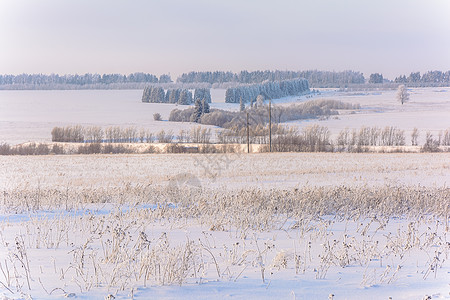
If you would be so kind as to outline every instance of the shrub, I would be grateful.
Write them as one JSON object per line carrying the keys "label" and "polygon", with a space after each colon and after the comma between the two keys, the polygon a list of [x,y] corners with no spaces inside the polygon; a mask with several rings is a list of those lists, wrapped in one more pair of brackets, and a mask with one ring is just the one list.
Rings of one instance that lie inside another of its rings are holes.
{"label": "shrub", "polygon": [[161,114],[159,113],[154,113],[153,116],[154,120],[157,121],[161,121],[162,119],[161,118]]}
{"label": "shrub", "polygon": [[194,108],[183,109],[185,110],[176,109],[172,110],[169,117],[169,121],[178,122],[190,122],[191,115],[194,113]]}
{"label": "shrub", "polygon": [[52,149],[51,153],[52,152],[54,154],[64,154],[64,150],[62,146],[55,144],[53,144]]}
{"label": "shrub", "polygon": [[149,146],[142,152],[148,154],[158,153],[161,151],[158,148],[152,145]]}
{"label": "shrub", "polygon": [[80,145],[78,148],[77,154],[98,154],[102,152],[102,145],[98,143],[90,143],[92,144]]}
{"label": "shrub", "polygon": [[104,144],[101,150],[101,153],[108,154],[123,154],[134,153],[133,149],[126,147],[122,145],[118,145],[106,144],[105,146]]}
{"label": "shrub", "polygon": [[439,141],[433,138],[433,135],[429,132],[427,132],[426,135],[426,141],[424,145],[422,146],[421,151],[422,152],[438,152],[440,151],[439,146]]}
{"label": "shrub", "polygon": [[48,155],[50,152],[50,150],[47,144],[39,144],[35,149],[35,153],[33,154],[38,155]]}
{"label": "shrub", "polygon": [[3,143],[1,144],[0,145],[0,155],[10,155],[12,154],[11,147],[9,144]]}

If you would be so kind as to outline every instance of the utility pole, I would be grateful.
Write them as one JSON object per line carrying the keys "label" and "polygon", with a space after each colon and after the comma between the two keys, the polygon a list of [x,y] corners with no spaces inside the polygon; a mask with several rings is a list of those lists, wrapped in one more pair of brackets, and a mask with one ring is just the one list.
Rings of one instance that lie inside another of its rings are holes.
{"label": "utility pole", "polygon": [[272,129],[271,112],[271,98],[266,92],[262,92],[262,95],[269,99],[269,152],[272,152]]}
{"label": "utility pole", "polygon": [[271,100],[269,97],[269,152],[272,152],[272,130],[271,113]]}
{"label": "utility pole", "polygon": [[247,136],[247,153],[250,153],[249,138],[249,114],[247,111],[246,116],[246,120]]}

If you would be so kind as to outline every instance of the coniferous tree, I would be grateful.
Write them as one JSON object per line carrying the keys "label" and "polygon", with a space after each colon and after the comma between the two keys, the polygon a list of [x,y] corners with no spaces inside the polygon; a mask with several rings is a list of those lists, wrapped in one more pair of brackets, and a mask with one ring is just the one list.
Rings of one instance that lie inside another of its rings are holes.
{"label": "coniferous tree", "polygon": [[149,102],[150,94],[150,87],[145,87],[143,92],[142,101],[143,102],[149,103],[147,102]]}
{"label": "coniferous tree", "polygon": [[180,94],[180,90],[178,89],[174,89],[170,91],[169,102],[170,103],[178,103],[179,98]]}
{"label": "coniferous tree", "polygon": [[209,103],[211,103],[211,98],[210,89],[204,88],[196,88],[194,92],[194,97],[193,101],[195,102],[198,99],[202,100],[204,99]]}
{"label": "coniferous tree", "polygon": [[203,113],[203,107],[202,102],[200,99],[196,99],[198,100],[195,100],[194,109],[194,111],[192,115],[191,116],[191,121],[194,122],[199,122],[200,119]]}
{"label": "coniferous tree", "polygon": [[210,113],[210,107],[208,102],[207,99],[203,99],[202,102],[202,114],[205,114]]}
{"label": "coniferous tree", "polygon": [[378,73],[374,73],[372,74],[371,74],[369,79],[369,83],[375,83],[373,84],[383,83],[383,75]]}
{"label": "coniferous tree", "polygon": [[155,87],[151,87],[150,90],[149,102],[152,103],[156,103],[156,97],[157,99],[156,93],[157,95],[156,90],[156,88]]}
{"label": "coniferous tree", "polygon": [[197,88],[198,89],[195,89],[194,94],[194,98],[193,99],[195,104],[195,101],[199,99],[202,100],[204,97],[204,89],[202,88]]}
{"label": "coniferous tree", "polygon": [[396,77],[394,81],[396,83],[407,83],[407,79],[405,75],[397,77]]}
{"label": "coniferous tree", "polygon": [[193,99],[194,103],[199,99],[203,99],[203,89],[198,88],[194,90],[194,94]]}
{"label": "coniferous tree", "polygon": [[189,90],[185,89],[183,89],[182,91],[181,89],[180,95],[178,100],[178,104],[183,105],[188,105],[192,104],[192,94]]}
{"label": "coniferous tree", "polygon": [[421,78],[420,72],[413,72],[408,76],[407,81],[412,83],[416,83],[420,82]]}
{"label": "coniferous tree", "polygon": [[151,87],[150,90],[149,102],[151,103],[155,103],[156,101],[155,102],[156,98],[156,89],[153,87]]}
{"label": "coniferous tree", "polygon": [[166,74],[161,74],[163,75],[160,75],[158,82],[161,83],[169,83],[174,82],[171,79],[170,75]]}
{"label": "coniferous tree", "polygon": [[167,91],[165,95],[165,101],[163,102],[167,103],[170,103],[170,99],[171,91],[170,89],[168,90]]}
{"label": "coniferous tree", "polygon": [[186,90],[186,99],[187,99],[186,101],[187,105],[193,104],[193,99],[192,92],[188,90]]}
{"label": "coniferous tree", "polygon": [[207,103],[211,103],[212,101],[211,96],[210,89],[204,89],[204,99],[205,99]]}
{"label": "coniferous tree", "polygon": [[158,103],[164,103],[165,101],[165,96],[164,89],[160,87],[156,87],[152,89],[152,95],[153,101],[151,102]]}

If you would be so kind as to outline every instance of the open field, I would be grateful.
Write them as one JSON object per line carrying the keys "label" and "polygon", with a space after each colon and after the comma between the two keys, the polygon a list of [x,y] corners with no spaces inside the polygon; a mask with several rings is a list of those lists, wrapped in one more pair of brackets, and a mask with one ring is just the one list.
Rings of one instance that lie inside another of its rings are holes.
{"label": "open field", "polygon": [[263,154],[207,154],[12,156],[0,156],[0,294],[6,299],[55,299],[75,296],[79,299],[115,299],[184,298],[207,299],[273,299],[327,299],[331,293],[337,299],[421,299],[427,294],[434,299],[449,299],[450,253],[449,239],[450,157],[447,153],[356,154],[310,153],[267,153]]}
{"label": "open field", "polygon": [[354,92],[341,92],[330,90],[325,90],[322,94],[316,97],[327,99],[334,99],[349,103],[361,105],[361,110],[353,114],[342,114],[335,118],[330,118],[327,120],[315,120],[295,122],[290,122],[289,125],[297,126],[301,128],[313,124],[318,124],[329,128],[334,138],[341,130],[346,128],[353,129],[358,129],[362,126],[377,127],[393,126],[405,131],[407,144],[410,144],[410,138],[412,130],[416,127],[420,130],[419,144],[424,144],[425,134],[428,130],[436,137],[440,130],[444,130],[450,126],[450,122],[448,121],[450,109],[450,88],[409,88],[410,100],[402,106],[396,98],[396,94],[397,90],[389,90]]}
{"label": "open field", "polygon": [[[13,145],[26,142],[51,142],[51,129],[57,126],[79,125],[86,126],[99,126],[104,128],[110,126],[128,127],[133,126],[156,133],[161,130],[172,131],[176,135],[182,130],[188,130],[199,124],[187,122],[183,123],[166,121],[171,111],[176,108],[181,109],[189,106],[178,106],[174,104],[141,103],[142,90],[124,90],[120,91],[102,90],[78,91],[0,91],[0,143],[5,142]],[[320,94],[289,97],[273,100],[273,106],[286,105],[316,99],[336,100],[361,105],[361,109],[356,111],[340,111],[341,115],[324,120],[304,120],[289,122],[286,125],[302,128],[312,124],[328,127],[334,140],[341,130],[346,128],[359,130],[361,126],[378,127],[394,126],[405,131],[406,142],[409,146],[411,132],[416,127],[420,132],[418,139],[419,145],[423,145],[426,132],[431,132],[436,139],[440,132],[449,128],[448,115],[450,108],[450,87],[409,89],[411,100],[402,106],[395,98],[396,90],[384,90],[353,92],[343,92],[332,89],[323,89]],[[211,89],[212,101],[211,108],[239,111],[239,104],[224,103],[225,89]],[[153,121],[153,113],[160,113],[164,121]],[[204,126],[213,130],[218,129],[213,126]]]}
{"label": "open field", "polygon": [[[184,298],[207,299],[274,299],[423,299],[427,294],[434,299],[450,299],[450,244],[449,235],[450,188],[450,154],[446,153],[237,153],[218,154],[128,154],[0,156],[0,295],[5,299],[55,299],[74,296],[80,299],[163,299]],[[159,111],[165,120],[175,105],[140,103],[140,91],[0,91],[0,142],[21,143],[28,141],[50,143],[52,127],[79,124],[85,126],[134,126],[156,132],[162,129],[169,131],[189,130],[198,124],[154,121],[152,114]],[[343,128],[360,130],[361,125],[382,127],[393,126],[405,131],[405,151],[420,151],[420,146],[410,146],[410,134],[415,126],[420,130],[419,145],[423,144],[426,131],[438,136],[439,132],[448,128],[449,92],[447,88],[412,89],[411,101],[402,106],[395,99],[395,91],[347,92],[324,90],[313,98],[333,99],[362,105],[360,110],[342,112],[339,116],[323,120],[306,120],[287,123],[302,128],[313,123],[328,127],[334,140]],[[219,90],[210,106],[230,110],[238,110],[238,104],[224,103]],[[310,100],[307,96],[274,100],[275,106]],[[163,149],[164,144],[140,143],[127,145],[145,150],[149,145]],[[76,149],[79,144],[69,144],[64,147]]]}
{"label": "open field", "polygon": [[212,186],[229,189],[252,187],[267,189],[278,187],[297,187],[305,185],[318,186],[335,186],[344,185],[348,186],[413,185],[449,187],[450,183],[450,155],[446,153],[394,153],[390,154],[356,153],[260,153],[254,154],[230,153],[228,154],[180,154],[110,155],[23,156],[0,156],[0,188],[5,189],[20,187],[61,187],[69,186],[73,188],[96,187],[112,187],[126,183],[146,185],[164,185],[179,174],[189,173],[199,179],[204,187]]}
{"label": "open field", "polygon": [[0,142],[15,144],[26,142],[51,142],[51,130],[56,126],[64,126],[76,124],[87,126],[119,126],[124,127],[135,126],[150,130],[155,133],[163,129],[167,131],[172,129],[176,134],[181,129],[188,129],[199,124],[183,124],[165,121],[154,121],[153,114],[159,112],[164,120],[168,120],[169,114],[173,109],[182,107],[172,104],[150,104],[141,102],[142,90],[96,90],[74,91],[68,90],[58,91],[53,90],[49,91],[0,91]]}

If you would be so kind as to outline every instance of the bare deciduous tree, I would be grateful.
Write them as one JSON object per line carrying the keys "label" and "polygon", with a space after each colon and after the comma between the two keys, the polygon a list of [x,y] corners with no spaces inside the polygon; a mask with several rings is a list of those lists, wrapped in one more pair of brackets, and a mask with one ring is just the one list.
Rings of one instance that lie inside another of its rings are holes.
{"label": "bare deciduous tree", "polygon": [[412,146],[416,146],[418,145],[418,141],[416,140],[418,140],[419,132],[417,128],[414,128],[411,135],[411,140]]}
{"label": "bare deciduous tree", "polygon": [[442,145],[446,146],[450,146],[450,129],[447,129],[444,133],[443,142],[442,140]]}
{"label": "bare deciduous tree", "polygon": [[409,101],[409,94],[407,90],[405,85],[401,85],[398,87],[397,94],[397,99],[402,105],[406,102]]}

